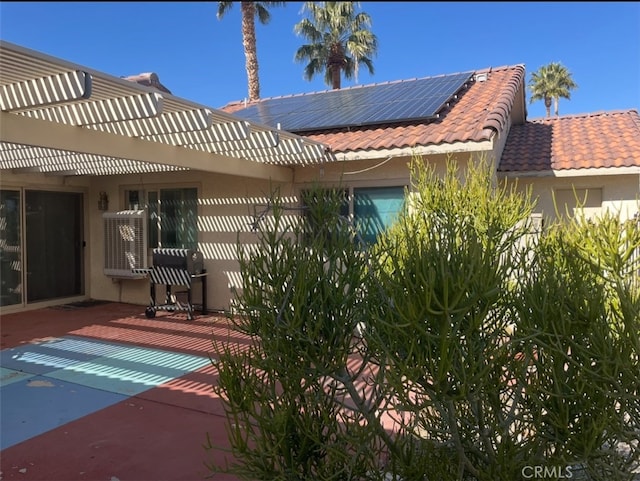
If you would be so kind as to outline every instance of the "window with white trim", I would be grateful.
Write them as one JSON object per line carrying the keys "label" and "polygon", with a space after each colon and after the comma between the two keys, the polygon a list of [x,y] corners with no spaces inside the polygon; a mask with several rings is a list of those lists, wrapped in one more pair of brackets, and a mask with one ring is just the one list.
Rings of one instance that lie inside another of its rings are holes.
{"label": "window with white trim", "polygon": [[553,193],[553,196],[557,210],[557,215],[563,219],[575,217],[579,213],[589,218],[600,213],[602,205],[602,188],[556,188]]}
{"label": "window with white trim", "polygon": [[198,234],[197,222],[198,216],[198,197],[197,188],[169,188],[151,189],[147,191],[139,190],[127,190],[125,194],[127,209],[146,209],[148,217],[148,244],[149,248],[163,247],[168,248],[181,248],[197,250]]}
{"label": "window with white trim", "polygon": [[[339,214],[352,219],[361,243],[367,246],[375,243],[379,234],[391,225],[405,206],[405,186],[359,187],[344,189],[344,199],[340,206]],[[313,198],[303,191],[302,200],[303,206],[313,202]],[[304,215],[309,215],[306,210]]]}

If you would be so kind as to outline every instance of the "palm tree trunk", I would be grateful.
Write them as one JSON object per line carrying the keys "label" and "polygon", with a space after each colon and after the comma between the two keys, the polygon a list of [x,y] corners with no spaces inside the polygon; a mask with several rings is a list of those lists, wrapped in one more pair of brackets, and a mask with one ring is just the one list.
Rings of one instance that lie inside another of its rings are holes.
{"label": "palm tree trunk", "polygon": [[345,53],[342,44],[338,43],[331,44],[329,59],[328,57],[327,68],[331,70],[332,86],[333,89],[341,89],[341,81],[342,67],[345,62]]}
{"label": "palm tree trunk", "polygon": [[559,115],[559,99],[558,97],[554,97],[554,112],[556,117],[560,116]]}
{"label": "palm tree trunk", "polygon": [[544,101],[546,110],[546,117],[549,118],[550,118],[551,113],[551,109],[552,101],[551,97],[545,97]]}
{"label": "palm tree trunk", "polygon": [[257,100],[260,98],[259,70],[257,55],[255,28],[255,6],[254,2],[246,1],[241,1],[242,21],[242,27],[243,43],[246,60],[245,64],[248,78],[248,92],[250,101]]}
{"label": "palm tree trunk", "polygon": [[334,65],[331,65],[330,68],[331,68],[332,82],[332,88],[335,89],[340,89],[341,87],[341,70],[338,66]]}

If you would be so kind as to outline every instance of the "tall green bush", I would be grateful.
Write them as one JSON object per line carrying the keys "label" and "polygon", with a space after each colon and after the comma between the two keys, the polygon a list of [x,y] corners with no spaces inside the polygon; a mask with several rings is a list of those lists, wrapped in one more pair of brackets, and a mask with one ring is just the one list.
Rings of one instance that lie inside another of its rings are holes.
{"label": "tall green bush", "polygon": [[580,216],[566,224],[555,224],[542,239],[530,268],[529,275],[521,279],[517,306],[518,326],[514,339],[530,361],[530,372],[520,380],[524,386],[523,407],[530,418],[534,435],[530,438],[536,456],[543,462],[576,466],[592,479],[605,480],[632,479],[631,472],[639,466],[638,439],[640,435],[640,373],[638,336],[640,332],[640,290],[637,283],[640,266],[640,230],[636,221],[620,222],[617,216],[608,213],[593,222]]}
{"label": "tall green bush", "polygon": [[[640,330],[637,275],[640,244],[637,221],[621,224],[617,216],[608,213],[594,223],[579,217],[568,223],[557,223],[538,239],[526,230],[533,204],[528,196],[494,183],[489,166],[481,160],[462,173],[450,162],[443,180],[418,161],[412,165],[416,206],[386,234],[377,247],[382,267],[377,273],[391,302],[383,307],[379,321],[373,323],[368,340],[390,367],[386,381],[392,385],[399,403],[410,415],[400,431],[399,442],[408,439],[430,460],[439,452],[447,453],[450,472],[444,475],[440,466],[430,475],[431,460],[423,471],[427,479],[522,480],[528,468],[543,467],[554,476],[578,474],[594,479],[630,479],[632,470],[638,468],[639,396],[638,334]],[[397,471],[406,479],[416,477],[405,474],[412,464],[399,459]]]}
{"label": "tall green bush", "polygon": [[[417,160],[411,166],[413,198],[411,209],[381,238],[374,255],[381,260],[375,274],[390,302],[382,307],[367,336],[368,343],[389,366],[386,382],[391,385],[399,406],[408,413],[397,441],[416,447],[409,458],[396,460],[396,469],[404,479],[436,479],[435,469],[439,479],[514,480],[531,457],[525,442],[516,439],[526,427],[515,407],[519,386],[514,385],[515,353],[508,336],[514,321],[514,291],[522,265],[529,235],[528,221],[533,204],[530,198],[505,185],[498,185],[493,178],[487,161],[471,162],[464,172],[460,172],[456,163],[449,159],[444,177],[438,176],[435,169]],[[424,478],[416,478],[412,465],[419,456],[426,456]]]}
{"label": "tall green bush", "polygon": [[[385,433],[374,414],[376,406],[384,399],[377,388],[363,391],[361,379],[378,375],[371,371],[361,339],[354,335],[359,325],[366,321],[362,294],[366,260],[357,249],[348,220],[339,215],[342,198],[338,191],[324,191],[316,187],[308,193],[309,199],[315,199],[313,206],[302,211],[283,204],[279,196],[274,196],[268,211],[257,224],[255,248],[249,250],[239,244],[238,252],[243,281],[241,290],[237,293],[232,320],[236,329],[251,338],[246,350],[239,352],[231,345],[218,345],[218,363],[219,381],[215,388],[225,402],[232,453],[238,461],[230,466],[210,466],[213,471],[230,471],[247,479],[318,480],[375,479],[372,474],[377,469]],[[383,386],[381,376],[374,385]]]}
{"label": "tall green bush", "polygon": [[473,159],[463,171],[449,158],[444,176],[418,158],[412,160],[407,209],[371,249],[362,251],[350,220],[339,215],[342,197],[334,191],[311,190],[313,201],[299,217],[275,196],[267,216],[257,223],[257,245],[251,250],[238,245],[243,282],[231,322],[251,340],[244,351],[227,344],[218,346],[218,382],[214,387],[224,402],[232,452],[237,462],[226,467],[210,466],[251,479],[306,480],[521,480],[537,471],[548,479],[630,479],[639,462],[640,402],[639,332],[640,292],[638,285],[640,234],[637,222],[620,223],[613,214],[591,223],[584,219],[553,225],[543,233],[532,233],[528,220],[535,204],[528,193],[495,181],[489,162]]}

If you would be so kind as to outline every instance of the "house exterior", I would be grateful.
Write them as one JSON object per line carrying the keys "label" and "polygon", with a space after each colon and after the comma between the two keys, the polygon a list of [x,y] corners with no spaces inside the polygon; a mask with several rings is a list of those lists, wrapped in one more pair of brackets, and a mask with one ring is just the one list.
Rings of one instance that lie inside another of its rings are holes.
{"label": "house exterior", "polygon": [[[586,215],[599,214],[604,208],[617,213],[624,219],[635,217],[640,210],[640,117],[637,109],[566,116],[555,118],[530,120],[526,119],[525,74],[524,64],[475,71],[472,82],[458,93],[458,98],[444,109],[436,121],[406,123],[402,121],[371,126],[304,132],[307,137],[327,144],[340,162],[321,169],[327,182],[340,178],[351,185],[370,184],[382,185],[408,183],[406,164],[414,153],[443,168],[446,155],[452,155],[462,167],[472,156],[486,155],[495,165],[496,179],[515,181],[521,190],[530,189],[537,202],[535,213],[550,222],[568,210],[573,215],[579,198]],[[313,168],[300,169],[296,176],[301,181],[311,181],[318,176]],[[224,109],[241,117],[248,107],[238,103],[229,105]],[[271,101],[273,109],[282,98],[275,101],[262,98],[259,102]],[[330,91],[319,95],[331,95]]]}
{"label": "house exterior", "polygon": [[535,120],[513,126],[497,172],[498,176],[517,180],[522,188],[530,187],[534,196],[538,201],[537,211],[549,219],[557,218],[556,205],[562,215],[575,209],[576,197],[581,198],[586,216],[596,215],[606,210],[619,214],[622,219],[639,218],[640,206],[640,135],[640,119],[637,109],[622,111],[612,111]]}
{"label": "house exterior", "polygon": [[[232,290],[240,284],[236,252],[237,243],[250,246],[255,238],[251,226],[255,214],[264,211],[275,188],[292,205],[300,205],[300,193],[314,183],[345,188],[349,193],[348,212],[356,219],[376,214],[380,228],[391,221],[409,182],[408,161],[416,154],[442,168],[448,155],[453,155],[462,166],[473,156],[486,155],[494,164],[497,179],[517,180],[522,189],[530,185],[538,199],[538,214],[554,218],[553,195],[573,208],[573,189],[588,194],[587,207],[595,212],[612,207],[628,218],[637,214],[640,188],[640,119],[636,110],[527,121],[524,65],[514,65],[453,75],[455,90],[424,119],[395,118],[368,123],[345,123],[341,106],[331,107],[337,123],[323,127],[303,120],[289,129],[285,118],[255,116],[262,107],[284,105],[313,97],[325,106],[331,91],[261,100],[253,104],[231,103],[219,110],[173,96],[153,73],[122,79],[6,42],[0,42],[0,308],[3,313],[89,299],[149,304],[149,278],[143,275],[107,275],[105,265],[112,238],[105,220],[113,212],[145,211],[144,255],[135,259],[136,267],[150,266],[153,247],[177,247],[202,251],[207,275],[206,291],[209,309],[228,309]],[[383,84],[389,92],[413,87],[420,79]],[[351,87],[349,94],[359,94],[360,87]]]}

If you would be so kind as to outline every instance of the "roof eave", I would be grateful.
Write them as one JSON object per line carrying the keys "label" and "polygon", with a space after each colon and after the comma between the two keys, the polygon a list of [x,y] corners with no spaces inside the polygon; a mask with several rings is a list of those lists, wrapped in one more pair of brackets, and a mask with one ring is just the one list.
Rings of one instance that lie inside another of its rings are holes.
{"label": "roof eave", "polygon": [[378,160],[390,157],[410,157],[416,155],[420,156],[441,155],[457,153],[468,153],[490,151],[493,149],[493,142],[489,140],[477,142],[469,141],[444,144],[438,144],[422,145],[402,147],[395,147],[384,149],[362,149],[354,151],[333,151],[337,161],[372,160]]}
{"label": "roof eave", "polygon": [[563,169],[527,170],[515,171],[517,170],[504,171],[498,170],[496,175],[506,178],[529,177],[555,177],[560,178],[598,176],[607,175],[631,175],[640,174],[640,166],[625,166],[623,167],[610,167],[574,169]]}

